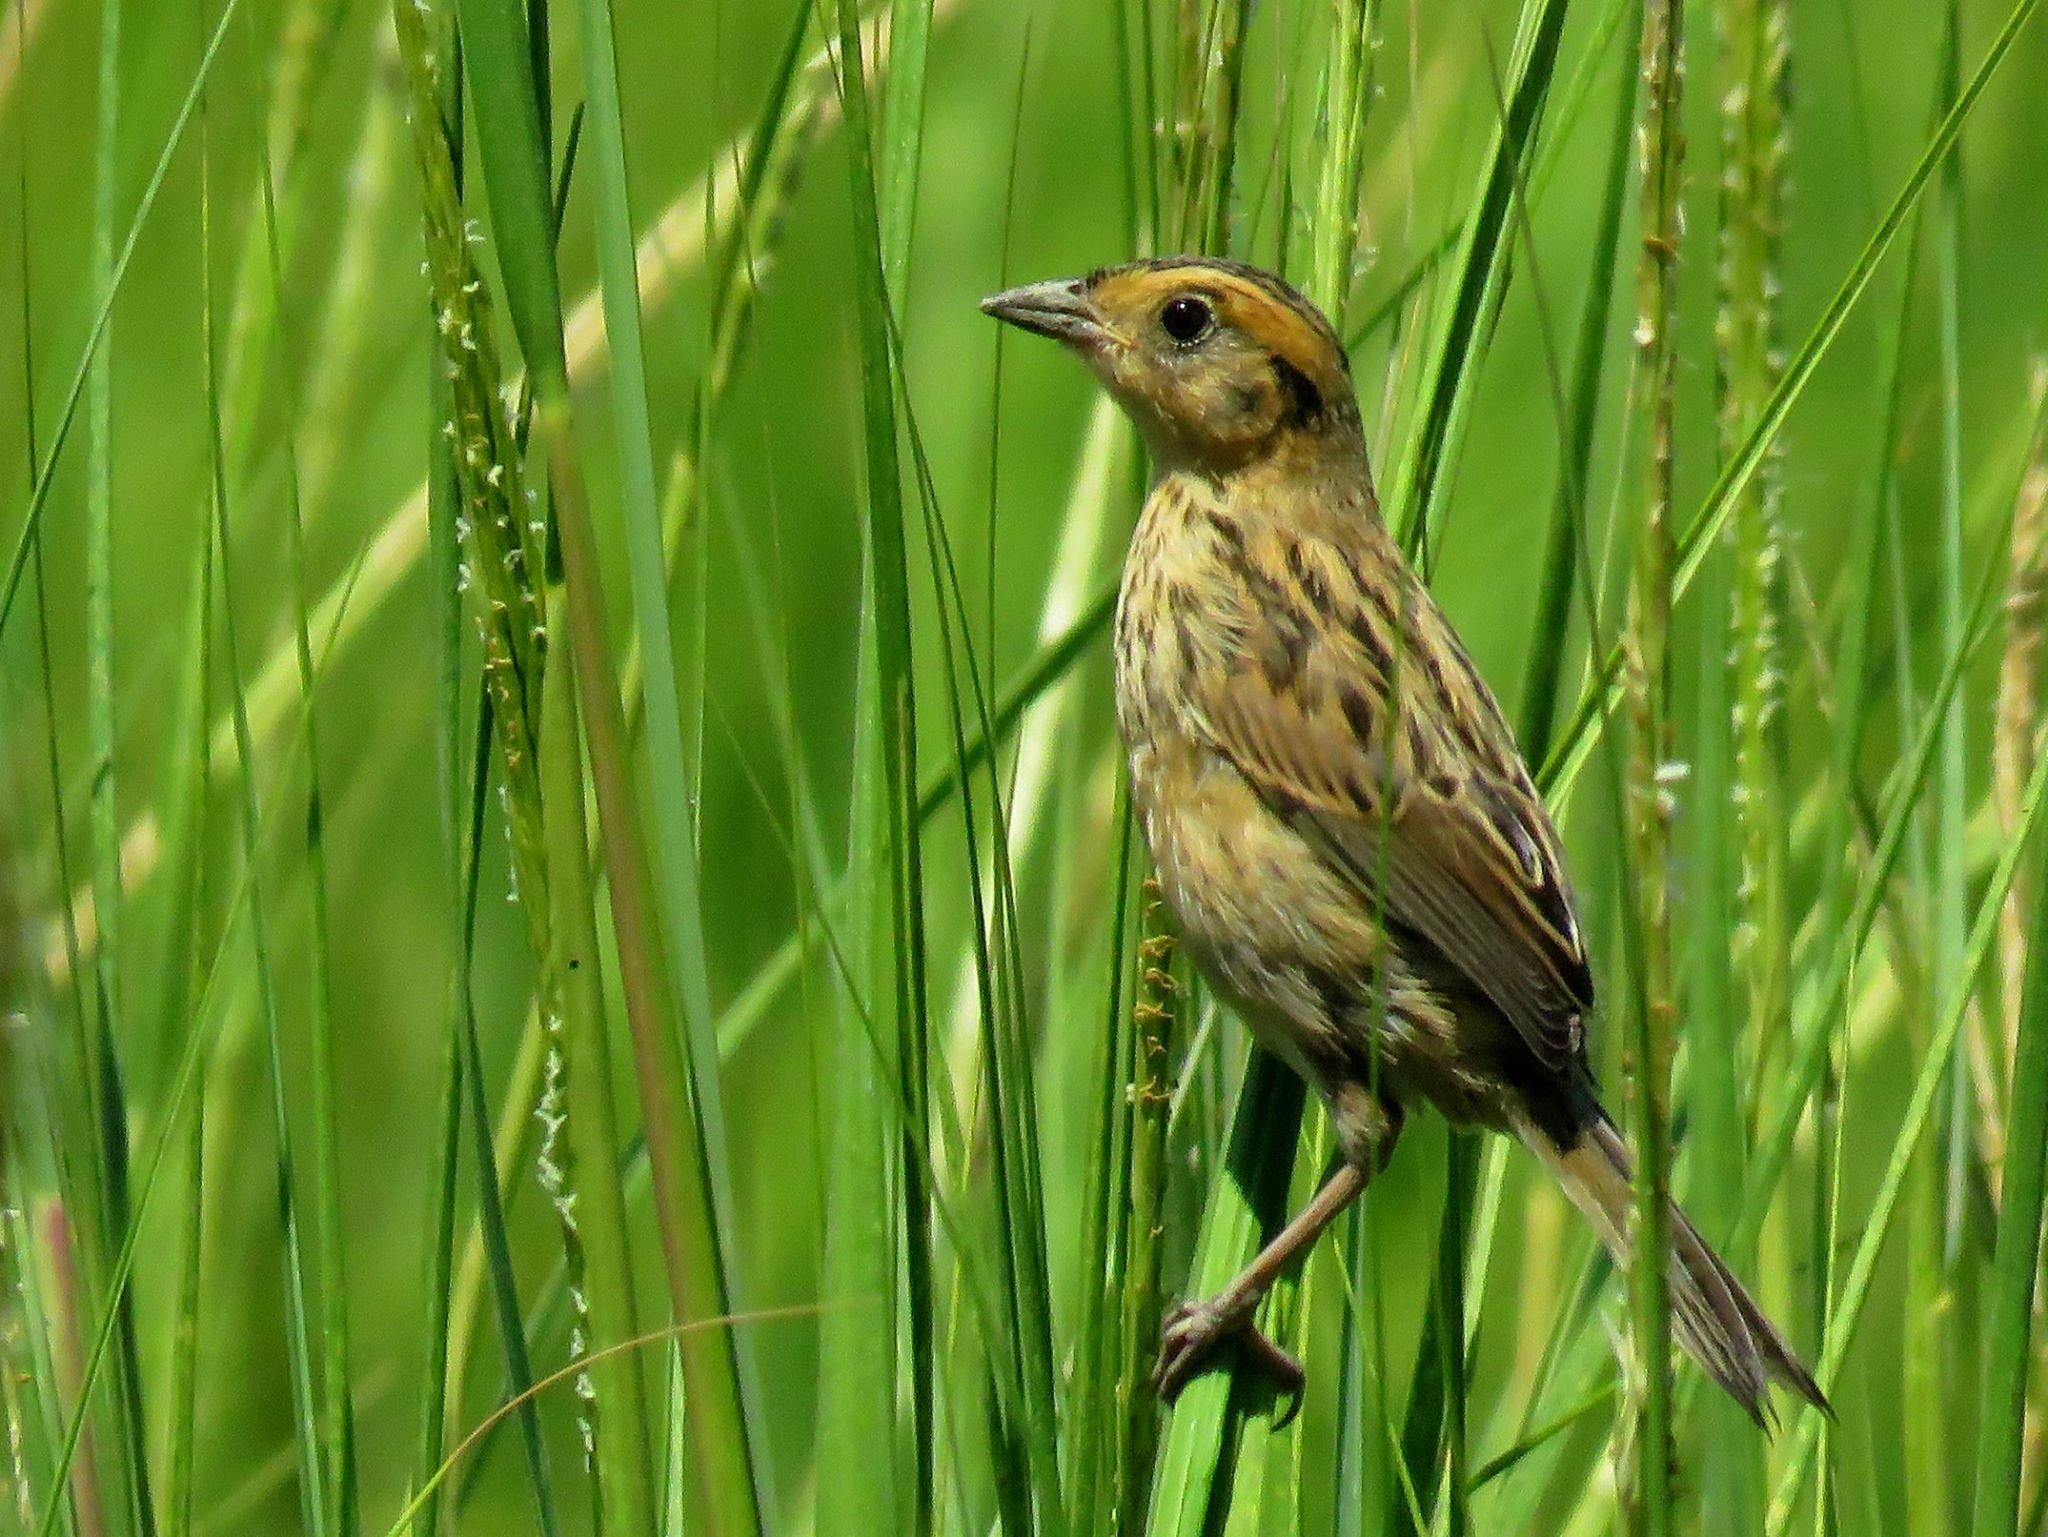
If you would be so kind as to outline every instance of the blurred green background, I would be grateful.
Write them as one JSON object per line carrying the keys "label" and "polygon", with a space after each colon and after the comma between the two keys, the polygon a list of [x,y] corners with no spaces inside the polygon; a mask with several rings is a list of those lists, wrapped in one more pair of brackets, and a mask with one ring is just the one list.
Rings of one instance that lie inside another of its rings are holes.
{"label": "blurred green background", "polygon": [[[227,378],[232,594],[244,684],[274,657],[288,670],[256,715],[266,905],[292,1116],[307,1126],[310,924],[285,530],[289,439],[314,597],[364,564],[317,698],[351,1376],[364,1526],[382,1530],[413,1474],[453,932],[437,783],[437,587],[416,537],[433,430],[419,183],[385,7],[370,0],[244,0],[144,223],[101,346],[111,377],[113,818],[131,872],[110,1019],[133,1137],[153,1135],[191,1017],[168,984],[182,897],[160,855],[187,763],[177,755],[195,570],[210,518],[204,295],[210,284]],[[1017,677],[1065,617],[1109,581],[1144,485],[1132,445],[1111,430],[1109,472],[1079,510],[1074,486],[1095,409],[1090,381],[1055,349],[999,334],[975,301],[1008,283],[1077,273],[1133,255],[1114,7],[1060,0],[934,6],[908,289],[898,319],[906,400],[961,567],[967,610],[988,679]],[[701,790],[698,827],[708,979],[721,1010],[743,996],[816,899],[793,868],[786,829],[801,802],[845,846],[863,584],[862,348],[845,144],[834,105],[799,158],[728,390],[718,401],[670,592]],[[1862,757],[1875,803],[1942,660],[1939,514],[1947,475],[1958,485],[1969,576],[1999,557],[2048,320],[2048,28],[2028,27],[1974,109],[1963,137],[1950,252],[1910,230],[1801,394],[1780,439],[1784,570],[1782,762],[1792,808],[1792,922],[1808,922],[1832,857],[1819,847],[1836,729],[1823,712],[1856,520],[1870,515],[1878,466],[1897,465],[1897,586],[1875,615],[1875,677]],[[1544,326],[1568,338],[1604,183],[1619,47],[1603,30],[1615,8],[1571,5],[1538,159],[1533,261],[1519,259],[1436,512],[1435,589],[1512,713],[1534,616],[1559,431]],[[0,532],[12,543],[98,306],[91,265],[103,5],[8,0],[0,50]],[[761,113],[795,10],[749,0],[614,0],[634,223],[670,220],[668,245],[642,250],[649,397],[657,468],[695,449],[719,292],[703,256],[705,178],[728,175]],[[291,1530],[299,1515],[260,998],[247,959],[229,963],[211,1046],[196,1400],[198,1529]],[[1104,647],[1092,644],[1040,742],[1047,789],[1019,841],[1019,945],[1061,1340],[1073,1321],[1115,882],[1115,762]],[[49,1148],[31,1146],[38,1040],[71,1026],[47,747],[59,761],[70,886],[85,881],[92,830],[86,572],[88,412],[79,413],[41,518],[54,711],[45,710],[30,579],[0,635],[4,832],[18,917],[12,1193],[33,1234],[53,1189]],[[1805,337],[1925,145],[1935,120],[1945,18],[1906,0],[1801,0],[1792,6],[1780,335]],[[1516,32],[1516,5],[1379,8],[1350,318],[1373,313],[1464,216]],[[840,1013],[823,959],[733,1027],[724,1067],[731,1244],[747,1307],[870,1304],[820,1290],[829,1124]],[[1720,466],[1714,423],[1719,29],[1736,6],[1694,5],[1688,19],[1677,507],[1698,507]],[[1232,254],[1275,262],[1283,202],[1300,206],[1315,144],[1317,4],[1252,6],[1245,35]],[[1888,940],[1863,970],[1838,1057],[1841,1227],[1869,1205],[1945,978],[1901,969]],[[1843,1530],[1932,1533],[1899,1438],[1907,1257],[1895,1245],[1837,1397]],[[1519,1404],[1585,1238],[1517,1158],[1473,1388],[1475,1405]],[[126,0],[111,195],[124,232],[193,79],[214,1]],[[1374,1196],[1390,1359],[1413,1357],[1444,1182],[1443,1133],[1427,1116]],[[813,1318],[750,1325],[780,1530],[809,1529],[819,1371]],[[970,922],[958,817],[932,824],[926,918],[935,1024],[966,1115],[976,1102]],[[1640,443],[1625,441],[1634,209],[1626,211],[1587,511],[1616,625]],[[519,910],[505,900],[504,840],[483,843],[478,1019],[495,1110],[532,986]],[[1243,1042],[1228,1022],[1207,1038],[1168,1197],[1168,1294],[1187,1263]],[[1429,269],[1354,355],[1375,461],[1387,467],[1407,428]],[[609,571],[612,618],[626,632],[614,424],[601,347],[574,354],[576,434]],[[1826,1184],[1808,1137],[1754,1270],[1810,1349],[1817,1337],[1805,1231]],[[184,1201],[177,1173],[145,1218],[135,1288],[141,1366],[160,1385],[177,1316]],[[1990,803],[1996,644],[1969,669],[1960,712],[1972,891],[2004,844]],[[1969,1279],[1988,1207],[1967,1157],[1940,1292],[1957,1309],[1940,1376],[1966,1404],[1977,1380]],[[233,739],[216,729],[201,932],[215,933],[240,861]],[[1600,948],[1617,967],[1612,823],[1586,792],[1566,824]],[[476,1466],[462,1530],[530,1528],[528,1475],[509,1433]],[[1682,784],[1675,865],[1686,988],[1726,957],[1688,906],[1697,815],[1740,837],[1727,807],[1695,808]],[[921,562],[912,575],[926,766],[950,752],[937,621]],[[521,1279],[537,1294],[561,1253],[531,1177],[515,1178],[510,1233]],[[597,281],[584,169],[573,178],[559,255],[564,296],[581,304]],[[281,188],[282,304],[274,322],[260,296],[264,144]],[[1930,809],[1888,918],[1911,940],[1945,825]],[[557,9],[554,65],[559,134],[582,95],[572,8]],[[1884,413],[1906,245],[1919,243],[1898,419]],[[660,1323],[662,1292],[644,1181],[633,1206],[643,1312]],[[1680,756],[1691,757],[1700,629],[1680,614]],[[501,1363],[486,1332],[453,1424],[475,1423],[499,1389]],[[573,1401],[541,1399],[562,1480],[577,1479]],[[2006,19],[2003,6],[1959,5],[1963,72]],[[1952,324],[1960,459],[1944,466],[1942,328]],[[1573,1481],[1557,1529],[1603,1530],[1591,1471]],[[1304,1475],[1302,1530],[1326,1530],[1340,1496]],[[1334,1456],[1327,1408],[1312,1400],[1305,1446],[1312,1467]],[[1313,1370],[1335,1370],[1337,1319],[1319,1313]],[[1566,641],[1566,700],[1580,687],[1584,615]],[[559,1327],[535,1331],[536,1369],[565,1360]],[[961,1512],[988,1515],[978,1472],[959,1473]],[[2005,986],[1987,970],[1980,1013],[1998,1024]],[[1970,1142],[1965,1078],[1943,1118]],[[203,267],[201,155],[207,157],[211,268]],[[984,1429],[961,1377],[956,1428]],[[212,665],[219,715],[229,671],[217,639]]]}

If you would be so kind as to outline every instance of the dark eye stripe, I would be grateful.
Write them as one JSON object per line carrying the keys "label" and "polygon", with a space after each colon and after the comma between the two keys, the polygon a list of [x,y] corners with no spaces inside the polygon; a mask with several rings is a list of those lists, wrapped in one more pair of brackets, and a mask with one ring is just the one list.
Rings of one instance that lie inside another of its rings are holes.
{"label": "dark eye stripe", "polygon": [[1321,417],[1324,409],[1324,399],[1322,393],[1308,376],[1290,361],[1275,354],[1270,359],[1271,367],[1288,405],[1288,419],[1297,426],[1309,425]]}

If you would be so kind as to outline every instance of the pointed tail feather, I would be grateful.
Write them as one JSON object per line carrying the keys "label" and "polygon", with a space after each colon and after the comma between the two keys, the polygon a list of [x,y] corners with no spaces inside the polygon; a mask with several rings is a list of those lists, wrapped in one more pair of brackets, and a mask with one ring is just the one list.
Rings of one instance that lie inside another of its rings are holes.
{"label": "pointed tail feather", "polygon": [[[1681,1346],[1763,1427],[1769,1424],[1766,1385],[1773,1380],[1824,1412],[1833,1412],[1817,1383],[1755,1301],[1674,1203],[1671,1209],[1672,1256],[1668,1276],[1674,1334]],[[1532,1125],[1522,1128],[1522,1139],[1550,1167],[1575,1205],[1586,1214],[1619,1264],[1629,1259],[1628,1217],[1634,1198],[1630,1158],[1617,1128],[1597,1111],[1572,1147],[1562,1148],[1544,1131]]]}

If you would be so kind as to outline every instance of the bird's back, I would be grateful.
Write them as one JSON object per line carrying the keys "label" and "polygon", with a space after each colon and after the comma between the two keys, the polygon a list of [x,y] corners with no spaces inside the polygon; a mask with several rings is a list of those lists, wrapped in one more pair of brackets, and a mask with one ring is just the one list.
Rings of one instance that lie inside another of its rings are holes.
{"label": "bird's back", "polygon": [[[1371,1075],[1405,1097],[1426,1096],[1457,1120],[1502,1124],[1510,1108],[1499,1103],[1505,1057],[1521,1083],[1538,1067],[1477,982],[1413,928],[1389,921],[1388,886],[1371,845],[1376,836],[1393,852],[1410,815],[1434,796],[1465,793],[1427,766],[1483,758],[1499,774],[1520,774],[1492,699],[1384,532],[1362,471],[1352,486],[1327,476],[1305,502],[1299,472],[1232,477],[1166,476],[1153,491],[1134,537],[1120,596],[1116,643],[1118,716],[1131,761],[1134,800],[1166,892],[1196,957],[1269,1045],[1320,1084]],[[1528,841],[1550,841],[1547,819]]]}

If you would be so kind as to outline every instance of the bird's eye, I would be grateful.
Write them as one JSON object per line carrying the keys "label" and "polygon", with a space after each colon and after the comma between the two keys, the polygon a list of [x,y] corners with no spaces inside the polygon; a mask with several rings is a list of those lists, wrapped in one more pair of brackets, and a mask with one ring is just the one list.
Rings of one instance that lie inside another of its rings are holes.
{"label": "bird's eye", "polygon": [[1213,323],[1214,317],[1210,306],[1200,298],[1184,295],[1171,299],[1160,312],[1160,322],[1167,335],[1176,343],[1184,345],[1193,343],[1205,334]]}

